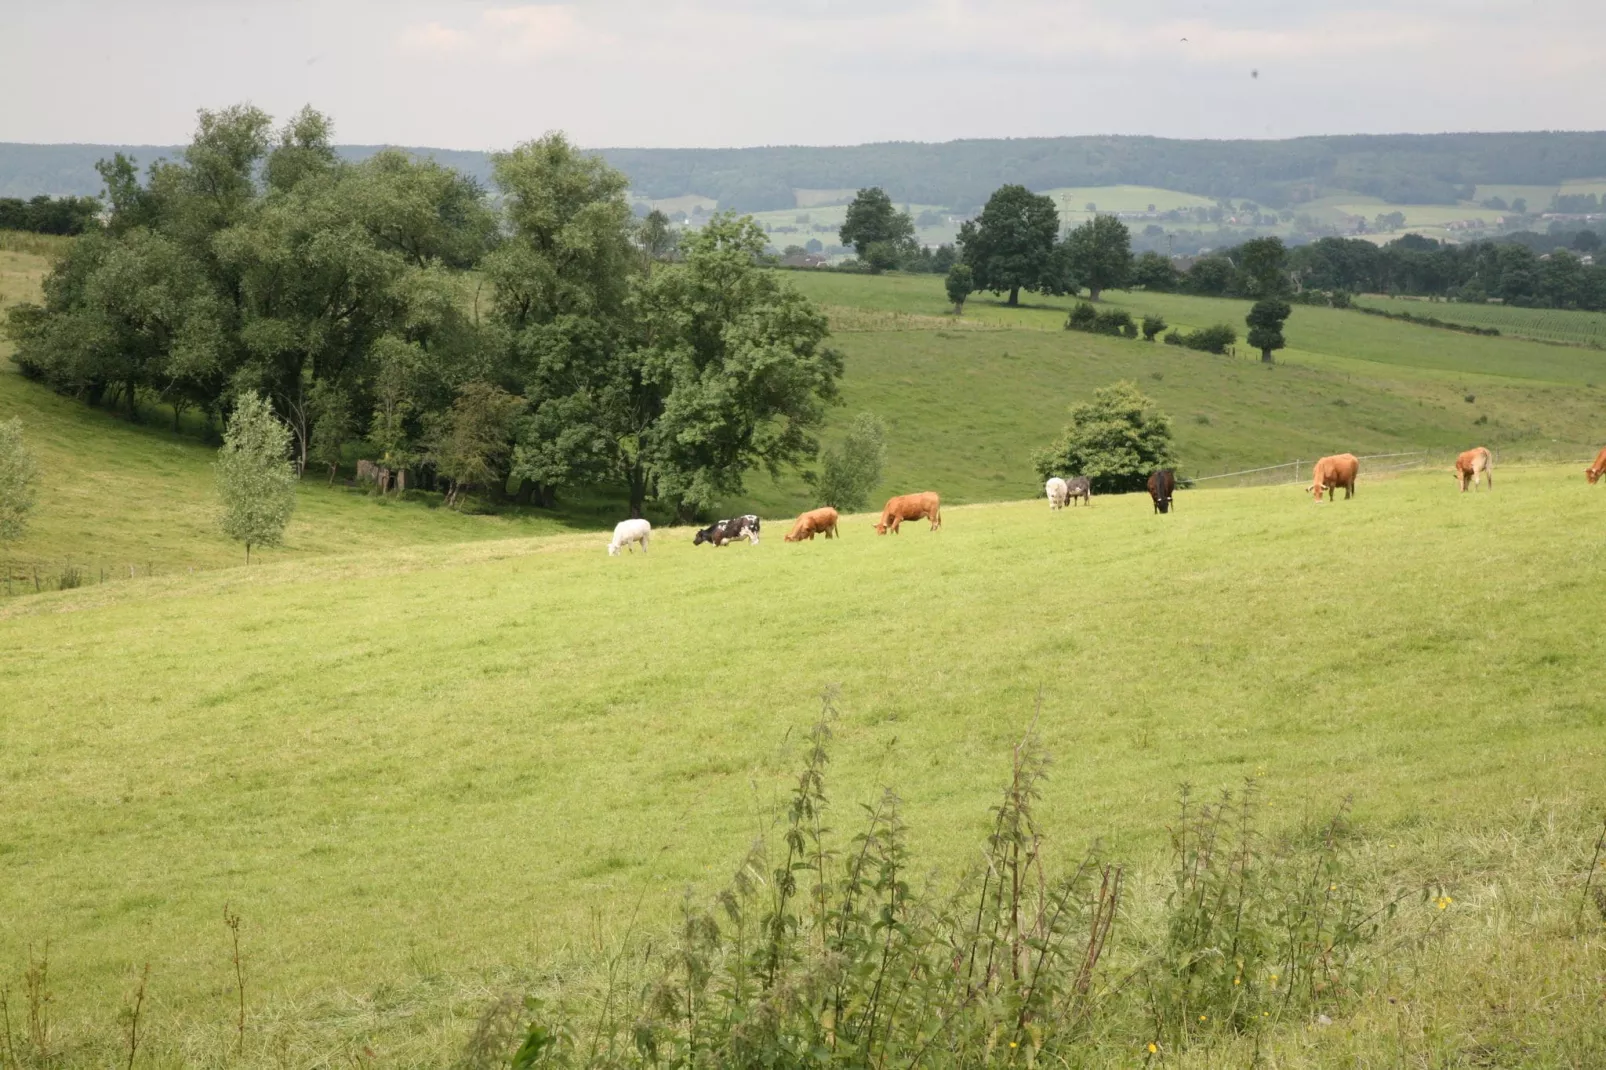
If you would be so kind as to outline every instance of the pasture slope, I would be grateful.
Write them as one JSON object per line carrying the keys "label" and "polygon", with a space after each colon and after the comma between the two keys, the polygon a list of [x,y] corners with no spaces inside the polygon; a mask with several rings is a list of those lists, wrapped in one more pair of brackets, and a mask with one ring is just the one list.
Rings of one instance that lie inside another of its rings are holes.
{"label": "pasture slope", "polygon": [[[153,1065],[445,1065],[488,998],[586,978],[638,909],[637,932],[660,934],[685,889],[710,894],[782,807],[821,688],[838,688],[840,712],[830,790],[841,827],[885,784],[903,795],[917,862],[949,873],[970,862],[1017,740],[1041,695],[1040,733],[1056,761],[1038,813],[1062,862],[1099,837],[1151,901],[1163,897],[1164,828],[1182,782],[1206,794],[1258,777],[1272,826],[1291,829],[1353,798],[1355,864],[1371,888],[1440,886],[1455,902],[1441,914],[1412,898],[1397,932],[1433,935],[1398,947],[1332,1026],[1287,1022],[1263,1041],[1274,1065],[1599,1066],[1606,1057],[1606,929],[1580,909],[1580,886],[1603,805],[1606,710],[1591,670],[1606,637],[1599,609],[1606,496],[1571,468],[1509,466],[1497,471],[1497,492],[1460,495],[1444,471],[1363,481],[1355,500],[1316,507],[1294,487],[1182,493],[1174,516],[1154,517],[1144,496],[1109,497],[1052,515],[1043,501],[945,508],[945,529],[876,538],[867,515],[845,518],[841,540],[693,548],[690,529],[660,531],[650,554],[607,558],[597,532],[255,566],[12,599],[0,608],[0,977],[16,997],[28,956],[48,943],[56,1048],[63,1066],[114,1062],[134,970],[152,963],[146,1049]],[[235,1059],[233,970],[221,910],[241,914],[249,1005],[244,1056]]]}

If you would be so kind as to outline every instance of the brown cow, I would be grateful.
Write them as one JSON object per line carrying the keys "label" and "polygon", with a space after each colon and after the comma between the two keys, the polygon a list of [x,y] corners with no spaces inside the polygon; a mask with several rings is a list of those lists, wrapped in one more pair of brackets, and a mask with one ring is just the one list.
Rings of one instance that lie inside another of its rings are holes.
{"label": "brown cow", "polygon": [[1353,455],[1347,453],[1325,457],[1316,462],[1312,470],[1312,485],[1309,489],[1313,492],[1316,501],[1321,502],[1325,491],[1330,501],[1336,496],[1336,489],[1343,488],[1346,492],[1346,499],[1353,497],[1359,460]]}
{"label": "brown cow", "polygon": [[1462,492],[1466,491],[1470,482],[1475,491],[1479,488],[1480,476],[1487,478],[1489,487],[1492,491],[1492,472],[1493,460],[1491,452],[1487,448],[1479,446],[1459,454],[1455,464],[1455,470]]}
{"label": "brown cow", "polygon": [[797,519],[791,531],[784,538],[785,542],[811,541],[818,532],[828,538],[838,534],[837,526],[839,517],[837,510],[829,506],[802,513]]}
{"label": "brown cow", "polygon": [[1606,474],[1606,448],[1603,448],[1597,455],[1594,462],[1586,471],[1588,482],[1592,485],[1596,483],[1602,474]]}
{"label": "brown cow", "polygon": [[874,525],[877,534],[885,534],[889,529],[893,534],[897,534],[904,520],[930,519],[930,530],[936,531],[941,527],[940,498],[937,492],[922,492],[914,494],[893,497],[885,504],[880,521]]}

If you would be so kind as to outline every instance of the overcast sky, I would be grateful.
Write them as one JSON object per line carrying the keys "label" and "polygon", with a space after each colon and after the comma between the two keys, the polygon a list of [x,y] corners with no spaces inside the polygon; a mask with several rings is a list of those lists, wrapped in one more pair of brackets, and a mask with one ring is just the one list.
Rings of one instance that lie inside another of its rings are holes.
{"label": "overcast sky", "polygon": [[189,140],[196,110],[249,100],[281,118],[308,102],[334,117],[337,141],[474,149],[501,148],[557,128],[592,147],[804,144],[1104,133],[1216,138],[1362,132],[1606,128],[1606,3],[1601,0],[1227,0],[1087,3],[1079,0],[598,0],[560,5],[407,0],[0,0],[0,141],[167,144]]}

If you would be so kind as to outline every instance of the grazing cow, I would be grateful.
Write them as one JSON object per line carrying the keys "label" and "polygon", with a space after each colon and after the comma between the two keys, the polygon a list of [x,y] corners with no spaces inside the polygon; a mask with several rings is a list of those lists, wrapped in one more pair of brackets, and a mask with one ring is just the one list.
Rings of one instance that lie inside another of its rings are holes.
{"label": "grazing cow", "polygon": [[633,544],[639,543],[642,550],[646,554],[652,525],[645,519],[629,519],[621,522],[615,527],[612,540],[608,546],[608,555],[617,556],[622,548],[633,551]]}
{"label": "grazing cow", "polygon": [[1593,464],[1585,470],[1589,484],[1594,485],[1602,474],[1606,474],[1606,448],[1603,448],[1597,455]]}
{"label": "grazing cow", "polygon": [[1470,482],[1475,492],[1479,488],[1480,476],[1487,477],[1489,487],[1492,491],[1492,472],[1493,460],[1491,452],[1487,448],[1479,446],[1459,454],[1455,464],[1455,470],[1462,492],[1466,491]]}
{"label": "grazing cow", "polygon": [[1173,470],[1162,469],[1152,473],[1147,482],[1147,488],[1153,501],[1155,513],[1166,514],[1170,512],[1173,506],[1173,497],[1176,483]]}
{"label": "grazing cow", "polygon": [[1052,477],[1045,483],[1045,491],[1049,501],[1051,511],[1063,508],[1067,501],[1069,494],[1067,481],[1058,477]]}
{"label": "grazing cow", "polygon": [[818,532],[828,539],[839,534],[837,527],[839,516],[836,508],[824,507],[803,513],[797,518],[792,529],[783,539],[787,542],[799,542],[806,539],[811,541]]}
{"label": "grazing cow", "polygon": [[930,530],[935,531],[941,528],[940,498],[937,492],[922,492],[914,494],[893,497],[885,504],[880,521],[874,525],[877,534],[885,534],[888,530],[897,535],[903,521],[925,518],[930,520]]}
{"label": "grazing cow", "polygon": [[1067,492],[1069,499],[1074,503],[1079,498],[1083,504],[1091,505],[1091,487],[1089,478],[1085,476],[1076,476],[1067,481]]}
{"label": "grazing cow", "polygon": [[746,537],[753,546],[759,543],[761,522],[757,515],[749,514],[743,516],[719,521],[706,528],[699,530],[694,537],[694,545],[700,545],[706,542],[721,547],[734,540]]}
{"label": "grazing cow", "polygon": [[1321,502],[1325,492],[1330,500],[1334,499],[1338,488],[1346,489],[1345,500],[1353,497],[1358,469],[1358,460],[1354,455],[1346,453],[1322,458],[1313,465],[1311,490],[1317,503]]}

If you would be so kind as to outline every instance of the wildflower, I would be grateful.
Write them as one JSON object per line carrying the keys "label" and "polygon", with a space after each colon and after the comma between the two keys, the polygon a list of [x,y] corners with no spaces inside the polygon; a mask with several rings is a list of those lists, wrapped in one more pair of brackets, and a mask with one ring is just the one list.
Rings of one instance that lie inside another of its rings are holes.
{"label": "wildflower", "polygon": [[1336,882],[1330,885],[1329,891],[1336,891],[1337,887]]}
{"label": "wildflower", "polygon": [[1202,1022],[1208,1021],[1208,1015],[1200,1015],[1198,1019]]}
{"label": "wildflower", "polygon": [[1158,1047],[1155,1042],[1151,1042],[1147,1045],[1149,1054],[1154,1054],[1158,1052]]}
{"label": "wildflower", "polygon": [[1442,911],[1454,902],[1453,898],[1447,895],[1441,895],[1436,901],[1437,908]]}
{"label": "wildflower", "polygon": [[1010,1048],[1015,1048],[1018,1046],[1017,1042],[1011,1041],[1009,1045]]}
{"label": "wildflower", "polygon": [[1241,984],[1241,977],[1235,977],[1232,983],[1236,986]]}

